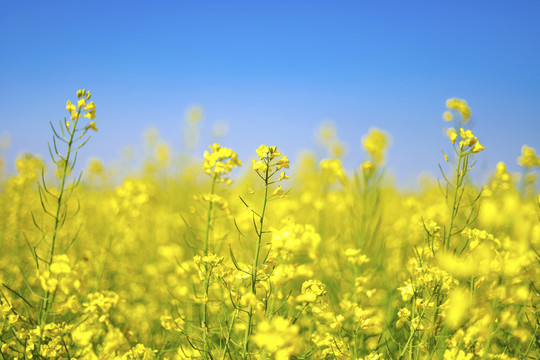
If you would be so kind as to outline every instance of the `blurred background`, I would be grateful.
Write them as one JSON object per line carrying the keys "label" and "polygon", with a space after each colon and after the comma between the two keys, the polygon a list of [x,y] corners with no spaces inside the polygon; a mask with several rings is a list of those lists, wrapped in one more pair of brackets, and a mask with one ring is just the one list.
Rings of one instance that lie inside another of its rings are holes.
{"label": "blurred background", "polygon": [[257,1],[179,1],[3,2],[0,17],[0,138],[8,172],[14,170],[14,158],[26,151],[48,158],[47,142],[51,139],[50,121],[56,122],[66,117],[65,100],[75,100],[76,89],[91,89],[96,106],[97,132],[79,155],[83,165],[90,157],[98,157],[110,165],[123,158],[140,159],[144,142],[157,137],[174,152],[189,152],[201,158],[205,148],[215,141],[234,149],[244,161],[254,157],[259,144],[277,145],[294,163],[303,151],[314,151],[320,159],[330,156],[317,140],[321,130],[333,132],[341,145],[343,163],[350,172],[358,168],[365,156],[361,139],[373,127],[386,131],[392,139],[386,162],[399,187],[415,187],[420,174],[438,175],[438,163],[444,161],[441,150],[450,150],[442,117],[446,99],[454,97],[466,99],[472,111],[471,129],[487,150],[477,155],[476,179],[482,180],[495,169],[497,162],[504,161],[512,173],[520,170],[516,162],[524,143],[540,151],[540,40],[540,1],[525,0],[517,2],[501,1]]}

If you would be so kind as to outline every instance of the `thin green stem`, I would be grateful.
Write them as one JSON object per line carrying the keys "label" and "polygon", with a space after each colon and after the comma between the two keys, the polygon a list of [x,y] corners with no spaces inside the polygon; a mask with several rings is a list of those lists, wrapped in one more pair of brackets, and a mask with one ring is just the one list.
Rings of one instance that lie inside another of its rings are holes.
{"label": "thin green stem", "polygon": [[[403,358],[409,347],[409,345],[413,339],[415,334],[416,334],[417,328],[414,328],[409,337],[402,351],[399,356],[400,359]],[[426,311],[427,311],[427,305],[423,310],[421,314],[419,315],[418,326],[422,325],[420,323],[424,316]],[[429,304],[435,292],[433,292],[430,296],[426,304]],[[412,346],[410,350],[412,351]],[[411,320],[412,322],[412,317]]]}
{"label": "thin green stem", "polygon": [[234,325],[235,322],[239,312],[239,308],[237,307],[234,312],[232,320],[228,330],[226,342],[225,344],[225,348],[222,355],[222,360],[225,360],[226,355],[229,351],[229,346],[228,348],[230,341],[232,332]]}
{"label": "thin green stem", "polygon": [[[203,308],[203,318],[202,322],[203,332],[203,336],[204,350],[203,354],[204,360],[208,358],[209,349],[208,342],[208,299],[210,279],[211,275],[210,276],[209,265],[207,261],[205,261],[205,277],[203,287],[204,287]],[[211,191],[211,195],[209,201],[209,205],[207,214],[206,229],[205,233],[204,250],[204,257],[208,256],[209,246],[209,237],[211,225],[213,206],[212,196],[214,195],[217,176],[215,173],[212,180]]]}
{"label": "thin green stem", "polygon": [[[60,214],[65,187],[72,147],[76,128],[80,115],[82,109],[80,107],[71,129],[66,155],[61,174],[61,182],[59,192],[57,199],[55,217],[49,257],[48,263],[49,267],[53,261],[57,236],[60,225]],[[40,311],[39,322],[40,326],[46,323],[52,304],[54,297],[50,299],[51,294],[48,290],[41,306]]]}
{"label": "thin green stem", "polygon": [[61,210],[66,178],[67,178],[67,170],[69,166],[69,162],[71,154],[71,150],[76,127],[80,116],[81,109],[79,109],[71,131],[65,160],[63,166],[61,178],[61,183],[59,193],[57,200],[57,205],[54,225],[51,243],[51,247],[49,261],[49,265],[51,265],[53,260],[56,239],[60,221],[59,216]]}
{"label": "thin green stem", "polygon": [[[257,242],[253,262],[251,278],[251,293],[256,294],[257,271],[259,264],[259,258],[263,232],[264,220],[265,213],[268,200],[269,175],[270,165],[270,160],[271,159],[267,158],[267,164],[264,181],[265,181],[265,191],[262,210],[261,212],[259,226],[258,231],[256,228],[257,236]],[[246,325],[246,329],[245,334],[243,348],[243,360],[247,359],[248,354],[249,340],[252,330],[253,307],[250,304],[248,307],[248,321]]]}
{"label": "thin green stem", "polygon": [[462,173],[462,163],[463,155],[461,151],[458,156],[458,164],[456,168],[456,184],[454,188],[454,193],[451,213],[450,224],[447,237],[445,243],[445,250],[449,250],[450,242],[452,235],[452,230],[454,225],[454,221],[457,215],[458,210],[459,206],[457,205],[458,201],[458,193],[460,189],[462,181],[462,177],[466,174]]}

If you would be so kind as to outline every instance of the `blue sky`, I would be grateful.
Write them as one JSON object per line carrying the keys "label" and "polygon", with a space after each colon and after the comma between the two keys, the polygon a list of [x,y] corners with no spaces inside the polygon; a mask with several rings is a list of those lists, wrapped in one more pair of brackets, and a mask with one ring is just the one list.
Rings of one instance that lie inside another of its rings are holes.
{"label": "blue sky", "polygon": [[175,150],[180,148],[185,109],[196,103],[206,110],[199,151],[211,142],[210,127],[217,121],[227,121],[231,129],[221,143],[235,149],[245,161],[254,155],[254,149],[262,143],[279,146],[293,161],[302,149],[315,149],[314,131],[322,121],[331,120],[337,125],[338,136],[349,145],[345,164],[352,169],[362,162],[361,137],[373,126],[393,135],[387,163],[401,183],[412,183],[423,170],[437,175],[437,163],[442,160],[440,149],[448,149],[441,117],[447,97],[466,98],[472,110],[473,130],[487,150],[479,155],[479,170],[490,171],[498,161],[505,161],[513,171],[519,170],[515,161],[523,144],[540,149],[540,1],[180,1],[4,2],[0,14],[0,132],[9,132],[12,140],[7,156],[11,163],[22,150],[47,155],[46,144],[50,137],[48,121],[65,117],[65,103],[80,87],[93,91],[99,131],[81,153],[83,159],[93,155],[108,161],[120,158],[123,145],[141,146],[143,129],[155,126]]}

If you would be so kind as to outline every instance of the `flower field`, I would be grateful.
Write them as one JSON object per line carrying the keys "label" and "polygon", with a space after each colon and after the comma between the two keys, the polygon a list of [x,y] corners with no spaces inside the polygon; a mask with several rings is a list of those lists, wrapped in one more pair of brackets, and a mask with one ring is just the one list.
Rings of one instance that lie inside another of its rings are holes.
{"label": "flower field", "polygon": [[[78,174],[76,157],[99,128],[99,117],[89,91],[79,90],[75,101],[66,104],[67,120],[52,124],[49,152],[55,166],[46,166],[44,160],[26,153],[17,159],[15,174],[0,174],[0,359],[373,359],[536,359],[540,358],[540,198],[535,178],[540,161],[533,148],[524,145],[517,160],[523,173],[510,175],[505,164],[499,163],[483,186],[473,183],[469,172],[488,149],[481,144],[482,136],[469,129],[470,110],[464,99],[448,99],[441,124],[450,128],[441,156],[439,182],[427,183],[415,193],[401,191],[386,178],[384,163],[390,135],[374,128],[361,139],[367,156],[358,170],[349,173],[342,166],[340,144],[331,128],[321,130],[320,139],[328,154],[325,160],[306,155],[293,166],[277,144],[262,145],[249,154],[238,154],[232,149],[211,143],[199,162],[184,154],[180,166],[172,166],[177,156],[161,141],[149,139],[150,154],[137,174],[119,174],[95,158]],[[185,121],[195,124],[201,115],[195,111]]]}

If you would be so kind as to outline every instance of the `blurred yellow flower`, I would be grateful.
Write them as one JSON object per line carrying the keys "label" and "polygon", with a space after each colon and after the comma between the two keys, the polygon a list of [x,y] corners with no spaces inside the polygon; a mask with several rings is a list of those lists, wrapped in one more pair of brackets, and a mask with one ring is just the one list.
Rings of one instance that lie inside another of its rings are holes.
{"label": "blurred yellow flower", "polygon": [[90,129],[95,131],[97,132],[98,130],[96,126],[96,122],[94,121],[91,122],[87,125],[85,127],[86,130],[90,130]]}
{"label": "blurred yellow flower", "polygon": [[451,98],[446,101],[446,105],[448,109],[454,110],[458,111],[461,115],[463,122],[467,123],[471,115],[471,112],[465,100],[456,98]]}
{"label": "blurred yellow flower", "polygon": [[530,147],[526,145],[522,145],[521,153],[520,157],[518,157],[517,161],[520,166],[525,167],[531,167],[540,166],[540,157],[537,156],[534,148]]}
{"label": "blurred yellow flower", "polygon": [[381,165],[383,161],[385,151],[387,147],[388,140],[388,136],[382,131],[375,128],[369,130],[367,135],[362,138],[362,142],[365,149],[371,158],[372,161],[377,165]]}

